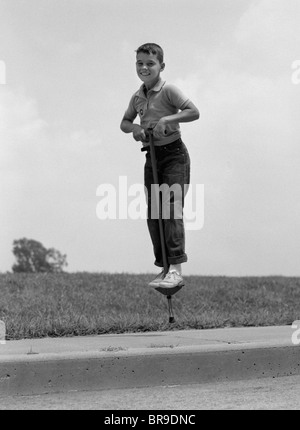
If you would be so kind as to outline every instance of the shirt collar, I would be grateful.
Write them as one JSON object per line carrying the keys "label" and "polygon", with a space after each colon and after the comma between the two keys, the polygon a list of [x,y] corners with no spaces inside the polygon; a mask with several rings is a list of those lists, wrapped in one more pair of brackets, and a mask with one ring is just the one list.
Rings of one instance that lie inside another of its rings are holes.
{"label": "shirt collar", "polygon": [[[164,85],[165,85],[166,81],[165,81],[160,78],[153,88],[150,89],[149,92],[153,91],[155,92],[159,92]],[[139,96],[141,96],[145,98],[144,88],[144,84],[142,84],[139,90]]]}

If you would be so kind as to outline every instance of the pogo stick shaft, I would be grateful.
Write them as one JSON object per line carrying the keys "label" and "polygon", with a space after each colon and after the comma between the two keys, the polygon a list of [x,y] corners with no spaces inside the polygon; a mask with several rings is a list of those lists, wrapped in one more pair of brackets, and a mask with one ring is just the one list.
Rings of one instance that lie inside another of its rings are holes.
{"label": "pogo stick shaft", "polygon": [[155,199],[156,207],[158,211],[159,215],[158,219],[159,225],[160,240],[161,244],[162,254],[164,268],[164,272],[165,276],[168,273],[169,267],[167,259],[166,249],[165,242],[164,230],[162,218],[162,211],[159,192],[159,185],[156,159],[155,150],[153,139],[153,131],[150,127],[148,130],[149,136],[150,152],[152,167],[154,183],[158,185],[154,187],[155,189]]}

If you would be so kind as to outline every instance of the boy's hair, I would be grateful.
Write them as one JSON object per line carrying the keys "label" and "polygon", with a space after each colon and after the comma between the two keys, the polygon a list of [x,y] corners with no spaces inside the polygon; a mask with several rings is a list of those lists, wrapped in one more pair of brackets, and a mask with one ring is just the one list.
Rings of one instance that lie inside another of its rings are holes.
{"label": "boy's hair", "polygon": [[136,50],[136,52],[137,54],[142,53],[140,52],[145,53],[149,55],[151,54],[156,55],[160,63],[163,63],[164,59],[164,54],[163,50],[160,46],[155,43],[147,43],[142,45]]}

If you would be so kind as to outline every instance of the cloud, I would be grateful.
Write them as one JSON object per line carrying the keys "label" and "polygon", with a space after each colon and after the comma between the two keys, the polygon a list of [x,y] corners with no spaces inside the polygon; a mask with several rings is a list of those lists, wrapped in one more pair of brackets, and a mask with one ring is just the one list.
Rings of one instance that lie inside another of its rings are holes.
{"label": "cloud", "polygon": [[[204,247],[207,243],[212,252],[228,256],[233,260],[226,263],[236,273],[240,273],[234,262],[241,262],[241,267],[248,267],[250,272],[265,273],[275,269],[286,274],[290,270],[283,262],[277,265],[289,251],[297,247],[295,236],[289,232],[292,225],[295,233],[300,227],[297,214],[300,209],[300,205],[294,197],[299,194],[300,175],[298,167],[300,156],[299,140],[300,128],[298,119],[300,106],[298,88],[291,84],[289,56],[283,50],[292,35],[285,23],[295,23],[287,18],[290,14],[281,2],[275,1],[277,7],[272,8],[270,2],[260,2],[248,10],[238,24],[236,45],[232,45],[230,50],[223,49],[218,55],[214,52],[204,58],[199,54],[197,71],[180,78],[175,82],[199,107],[201,116],[196,130],[189,132],[190,124],[184,131],[192,157],[192,178],[196,182],[205,184],[205,223],[201,233]],[[264,20],[263,11],[268,5],[273,22],[281,23],[280,13],[284,11],[282,29],[286,35],[280,47],[276,47],[277,34],[274,42],[263,37],[268,33],[268,19]],[[278,65],[282,63],[284,67],[274,73],[274,57]],[[253,57],[245,61],[250,52]],[[290,56],[294,48],[289,47]],[[245,261],[240,261],[242,254]]]}
{"label": "cloud", "polygon": [[42,162],[43,156],[43,151],[47,145],[47,139],[48,123],[39,115],[37,101],[26,95],[20,90],[13,90],[6,86],[0,89],[0,120],[1,164],[0,179],[1,189],[1,199],[4,204],[5,209],[8,211],[16,197],[22,200],[22,191],[29,182],[40,179],[37,173],[45,167]]}
{"label": "cloud", "polygon": [[45,128],[46,122],[39,117],[36,101],[31,98],[26,97],[21,91],[18,92],[7,89],[7,86],[0,86],[0,137],[3,142],[9,141],[11,143],[16,143],[21,141],[26,142],[35,137]]}
{"label": "cloud", "polygon": [[285,67],[289,68],[292,61],[298,58],[299,53],[300,37],[299,17],[300,15],[300,4],[298,0],[262,0],[253,3],[240,19],[234,35],[240,47],[245,50],[245,54],[251,63],[253,56],[259,56],[262,63],[261,68],[264,63],[273,63],[274,71],[276,73],[276,68],[281,69],[279,63],[285,63]]}
{"label": "cloud", "polygon": [[56,168],[60,165],[65,165],[64,159],[71,164],[77,160],[82,160],[82,157],[93,157],[95,152],[99,151],[101,147],[102,139],[98,131],[94,130],[77,129],[65,130],[63,122],[50,124],[44,119],[40,115],[37,101],[26,95],[21,91],[9,89],[3,86],[0,90],[0,123],[1,159],[2,167],[9,168],[15,170],[25,163],[26,168],[31,164],[42,168],[43,163],[52,161],[56,163]]}
{"label": "cloud", "polygon": [[78,42],[69,42],[71,43],[67,43],[62,49],[62,53],[66,55],[75,56],[76,56],[80,55],[83,51],[83,44]]}
{"label": "cloud", "polygon": [[[22,92],[5,87],[1,88],[0,99],[0,131],[1,153],[0,188],[1,211],[0,216],[1,225],[5,226],[1,235],[2,251],[1,259],[4,265],[10,258],[8,251],[14,238],[26,236],[36,239],[54,246],[70,238],[74,232],[78,232],[83,219],[89,214],[93,217],[96,203],[95,198],[95,191],[98,184],[99,165],[101,158],[102,140],[98,132],[94,130],[69,130],[65,131],[61,125],[50,124],[41,117],[37,101]],[[109,165],[105,165],[106,170],[112,169]],[[62,236],[62,228],[66,234]]]}

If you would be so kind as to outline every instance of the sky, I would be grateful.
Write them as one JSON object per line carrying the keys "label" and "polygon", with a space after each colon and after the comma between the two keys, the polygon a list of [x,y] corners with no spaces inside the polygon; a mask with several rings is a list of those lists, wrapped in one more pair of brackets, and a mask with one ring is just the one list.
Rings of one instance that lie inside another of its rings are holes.
{"label": "sky", "polygon": [[140,151],[141,144],[120,130],[120,123],[132,95],[142,84],[135,72],[135,49],[145,42],[156,42],[164,48],[166,67],[161,77],[180,88],[200,110],[200,120],[181,125],[182,136],[191,156],[191,172],[190,205],[195,216],[186,232],[186,251],[189,259],[182,269],[185,275],[264,276],[274,275],[300,276],[300,121],[300,0],[0,0],[0,272],[10,271],[15,260],[12,251],[12,241],[25,237],[39,241],[47,248],[54,247],[67,256],[67,271],[155,273],[154,258],[145,219],[121,216],[117,209],[115,219],[100,219],[98,205],[104,202],[103,186],[116,191],[105,197],[118,209],[120,195],[134,206],[144,198],[135,192],[143,182],[144,153]]}

